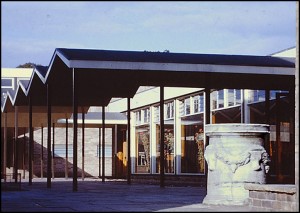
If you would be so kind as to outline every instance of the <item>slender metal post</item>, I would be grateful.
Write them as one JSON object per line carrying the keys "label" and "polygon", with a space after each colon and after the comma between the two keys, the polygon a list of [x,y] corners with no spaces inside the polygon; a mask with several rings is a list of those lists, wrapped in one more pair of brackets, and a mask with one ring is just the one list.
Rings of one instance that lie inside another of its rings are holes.
{"label": "slender metal post", "polygon": [[[269,125],[270,123],[270,90],[265,90],[265,123]],[[269,152],[270,154],[270,147],[269,138],[269,134],[265,134],[265,142],[264,146],[268,154]]]}
{"label": "slender metal post", "polygon": [[7,159],[7,111],[5,111],[4,114],[4,144],[3,153],[4,151],[3,156],[3,168],[4,180],[6,183],[6,175]]}
{"label": "slender metal post", "polygon": [[51,101],[50,86],[48,82],[47,87],[47,115],[48,119],[47,124],[48,131],[47,146],[47,188],[51,188],[51,160],[52,162],[51,153]]}
{"label": "slender metal post", "polygon": [[15,183],[17,183],[18,167],[18,155],[17,157],[18,145],[17,147],[18,143],[18,106],[15,106],[15,132],[14,149],[14,169]]}
{"label": "slender metal post", "polygon": [[[205,88],[205,124],[210,124],[210,88]],[[208,138],[209,140],[208,136],[206,136],[206,140],[205,144],[206,146],[209,145],[209,141]]]}
{"label": "slender metal post", "polygon": [[44,156],[43,151],[44,147],[43,146],[43,125],[41,125],[41,178],[43,178],[43,159],[44,161],[43,154]]}
{"label": "slender metal post", "polygon": [[164,87],[162,86],[160,86],[160,187],[164,187],[165,185],[164,181],[165,177],[164,170],[165,166],[164,149]]}
{"label": "slender metal post", "polygon": [[[206,87],[205,90],[205,114],[204,119],[205,117],[204,123],[206,124],[210,124],[210,113],[211,115],[210,110],[210,88]],[[205,142],[205,147],[209,145],[209,138],[210,137],[206,136],[205,129],[206,129],[204,126]],[[207,178],[208,170],[208,165],[206,160],[205,163],[205,172]],[[206,185],[206,190],[207,188],[207,183]]]}
{"label": "slender metal post", "polygon": [[26,172],[25,167],[25,163],[26,165],[25,159],[26,145],[26,127],[24,127],[23,130],[24,130],[23,135],[23,149],[22,162],[23,166],[22,164],[23,172],[23,177],[21,178],[25,179],[25,170]]}
{"label": "slender metal post", "polygon": [[84,129],[85,131],[85,118],[84,109],[82,106],[82,179],[83,181],[85,177],[84,164],[84,159],[85,161],[84,157],[85,143],[84,145],[85,134]]}
{"label": "slender metal post", "polygon": [[[270,90],[268,89],[269,90],[265,90],[265,123],[269,125],[270,125]],[[266,150],[266,151],[270,156],[272,159],[272,153],[270,153],[271,147],[270,138],[270,134],[264,134],[264,147]],[[269,183],[270,179],[270,175],[268,172],[266,175],[266,183]]]}
{"label": "slender metal post", "polygon": [[245,90],[243,89],[241,89],[241,103],[240,107],[241,117],[241,123],[245,123],[245,103],[246,105],[245,100],[246,100],[245,97]]}
{"label": "slender metal post", "polygon": [[276,170],[276,175],[277,181],[281,182],[282,180],[282,175],[281,171],[282,159],[281,155],[282,153],[282,148],[281,144],[280,131],[281,126],[280,119],[281,106],[280,93],[276,93],[276,146],[275,144],[276,152],[275,160]]}
{"label": "slender metal post", "polygon": [[112,156],[111,154],[112,160],[112,177],[116,178],[116,164],[117,148],[117,124],[116,124],[111,128],[112,130]]}
{"label": "slender metal post", "polygon": [[77,97],[76,78],[76,73],[74,67],[73,70],[73,191],[77,191],[78,190],[77,177],[78,173],[77,175],[78,168],[77,170],[77,135],[77,130],[78,122],[77,124],[78,114],[78,108]]}
{"label": "slender metal post", "polygon": [[53,125],[52,128],[53,128],[52,135],[53,133],[52,144],[52,177],[54,180],[55,176],[55,164],[54,166],[55,161],[54,163],[55,157],[55,123],[51,124]]}
{"label": "slender metal post", "polygon": [[65,177],[67,180],[68,176],[68,118],[66,118],[66,152],[65,167]]}
{"label": "slender metal post", "polygon": [[29,165],[29,185],[32,185],[32,166],[33,168],[32,162],[33,152],[32,154],[33,148],[33,135],[32,118],[32,100],[30,95],[29,97],[29,163],[28,161]]}
{"label": "slender metal post", "polygon": [[128,171],[127,176],[127,183],[130,184],[131,184],[131,157],[130,153],[131,139],[130,134],[131,136],[130,129],[130,125],[131,127],[130,120],[130,99],[128,96],[127,101],[127,132],[128,136],[127,147],[127,173]]}
{"label": "slender metal post", "polygon": [[102,182],[105,182],[105,106],[102,106]]}
{"label": "slender metal post", "polygon": [[100,158],[101,154],[101,151],[100,153],[101,149],[101,129],[99,126],[99,136],[98,151],[98,163],[99,169],[98,167],[99,171],[99,176],[98,176],[100,179],[101,175],[101,156]]}

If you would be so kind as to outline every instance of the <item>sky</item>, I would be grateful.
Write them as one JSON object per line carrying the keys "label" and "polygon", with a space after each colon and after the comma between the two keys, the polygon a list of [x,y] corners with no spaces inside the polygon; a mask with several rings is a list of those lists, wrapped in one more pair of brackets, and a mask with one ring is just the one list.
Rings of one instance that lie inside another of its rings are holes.
{"label": "sky", "polygon": [[168,50],[175,53],[192,53],[242,55],[268,55],[292,47],[296,47],[296,1],[232,1],[173,1],[106,1],[70,1],[66,2],[60,1],[1,1],[1,68],[12,68],[28,62],[48,66],[56,48],[69,48],[115,50],[138,51],[163,51]]}

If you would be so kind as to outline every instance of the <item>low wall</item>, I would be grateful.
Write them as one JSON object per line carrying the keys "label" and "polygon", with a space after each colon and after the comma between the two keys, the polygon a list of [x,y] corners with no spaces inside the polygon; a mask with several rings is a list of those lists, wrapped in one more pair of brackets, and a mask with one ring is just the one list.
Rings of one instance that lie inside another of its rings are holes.
{"label": "low wall", "polygon": [[[194,186],[205,187],[206,189],[207,177],[204,175],[172,175],[166,174],[165,177],[164,182],[166,186]],[[137,183],[150,184],[159,185],[160,183],[160,174],[132,174],[131,177],[131,182],[133,183]]]}
{"label": "low wall", "polygon": [[249,190],[249,205],[253,211],[296,211],[296,185],[266,184],[255,184],[247,183],[245,185],[245,189]]}

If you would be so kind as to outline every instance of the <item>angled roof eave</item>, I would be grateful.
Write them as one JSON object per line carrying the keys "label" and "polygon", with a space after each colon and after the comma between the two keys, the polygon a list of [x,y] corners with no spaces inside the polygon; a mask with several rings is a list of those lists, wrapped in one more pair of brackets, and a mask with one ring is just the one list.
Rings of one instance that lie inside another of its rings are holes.
{"label": "angled roof eave", "polygon": [[59,48],[56,48],[53,54],[49,64],[48,69],[45,75],[41,78],[45,85],[48,81],[48,79],[53,66],[54,62],[56,59],[56,57],[59,57],[66,65],[67,66],[70,68],[68,59],[63,55],[59,52]]}
{"label": "angled roof eave", "polygon": [[30,80],[20,80],[18,84],[19,84],[19,88],[20,86],[23,92],[26,96],[28,95],[28,91],[27,90],[29,86]]}
{"label": "angled roof eave", "polygon": [[15,111],[14,110],[14,106],[13,102],[15,94],[14,95],[14,91],[11,90],[6,92],[7,96],[5,102],[3,106],[3,108],[2,112],[6,111],[7,112]]}
{"label": "angled roof eave", "polygon": [[18,85],[16,91],[12,100],[13,106],[21,106],[26,105],[28,104],[27,99],[26,88],[24,88],[24,87],[20,82],[19,80]]}
{"label": "angled roof eave", "polygon": [[[40,65],[36,66],[35,67],[32,73],[27,89],[27,95],[29,94],[31,86],[34,82],[34,81],[38,81],[34,79],[37,79],[44,84],[45,84],[45,76],[47,72],[48,68],[49,67],[43,66],[38,66]],[[38,77],[35,77],[36,76]]]}
{"label": "angled roof eave", "polygon": [[13,111],[14,107],[12,103],[12,98],[9,92],[7,90],[6,95],[6,97],[2,106],[1,107],[1,111],[4,112],[9,112]]}

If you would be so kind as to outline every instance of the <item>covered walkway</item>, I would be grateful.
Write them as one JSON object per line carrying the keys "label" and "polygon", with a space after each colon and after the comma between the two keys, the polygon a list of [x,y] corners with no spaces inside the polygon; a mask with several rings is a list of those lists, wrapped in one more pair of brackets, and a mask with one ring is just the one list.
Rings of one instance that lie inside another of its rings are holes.
{"label": "covered walkway", "polygon": [[[164,87],[194,87],[205,88],[205,124],[210,124],[210,89],[226,88],[245,89],[286,90],[293,94],[295,90],[295,63],[293,59],[267,56],[252,56],[230,55],[200,54],[145,52],[96,50],[71,49],[56,48],[48,67],[37,67],[27,85],[20,83],[15,96],[11,100],[11,105],[7,100],[2,109],[5,129],[8,123],[7,112],[15,113],[15,122],[15,134],[18,138],[18,108],[22,105],[28,116],[29,139],[30,143],[29,156],[32,156],[32,142],[33,138],[34,114],[40,109],[45,115],[43,122],[47,123],[48,130],[47,151],[47,188],[51,188],[51,127],[56,113],[62,113],[63,120],[73,114],[73,191],[77,191],[78,186],[77,179],[77,144],[78,112],[85,114],[89,106],[102,106],[102,124],[105,129],[105,108],[113,97],[127,98],[127,127],[130,127],[130,101],[140,86],[160,86],[160,117],[164,118]],[[131,169],[130,131],[127,131],[128,149],[128,163],[127,182],[130,183]],[[160,160],[161,187],[164,187],[164,160]],[[164,152],[164,135],[160,134],[160,157]],[[29,183],[32,183],[32,162],[29,158],[29,170],[30,174]],[[164,132],[164,119],[160,119],[160,132]],[[4,148],[8,142],[4,136]],[[102,136],[104,142],[104,130]],[[34,106],[38,107],[36,112]],[[208,145],[208,138],[205,144]]]}

